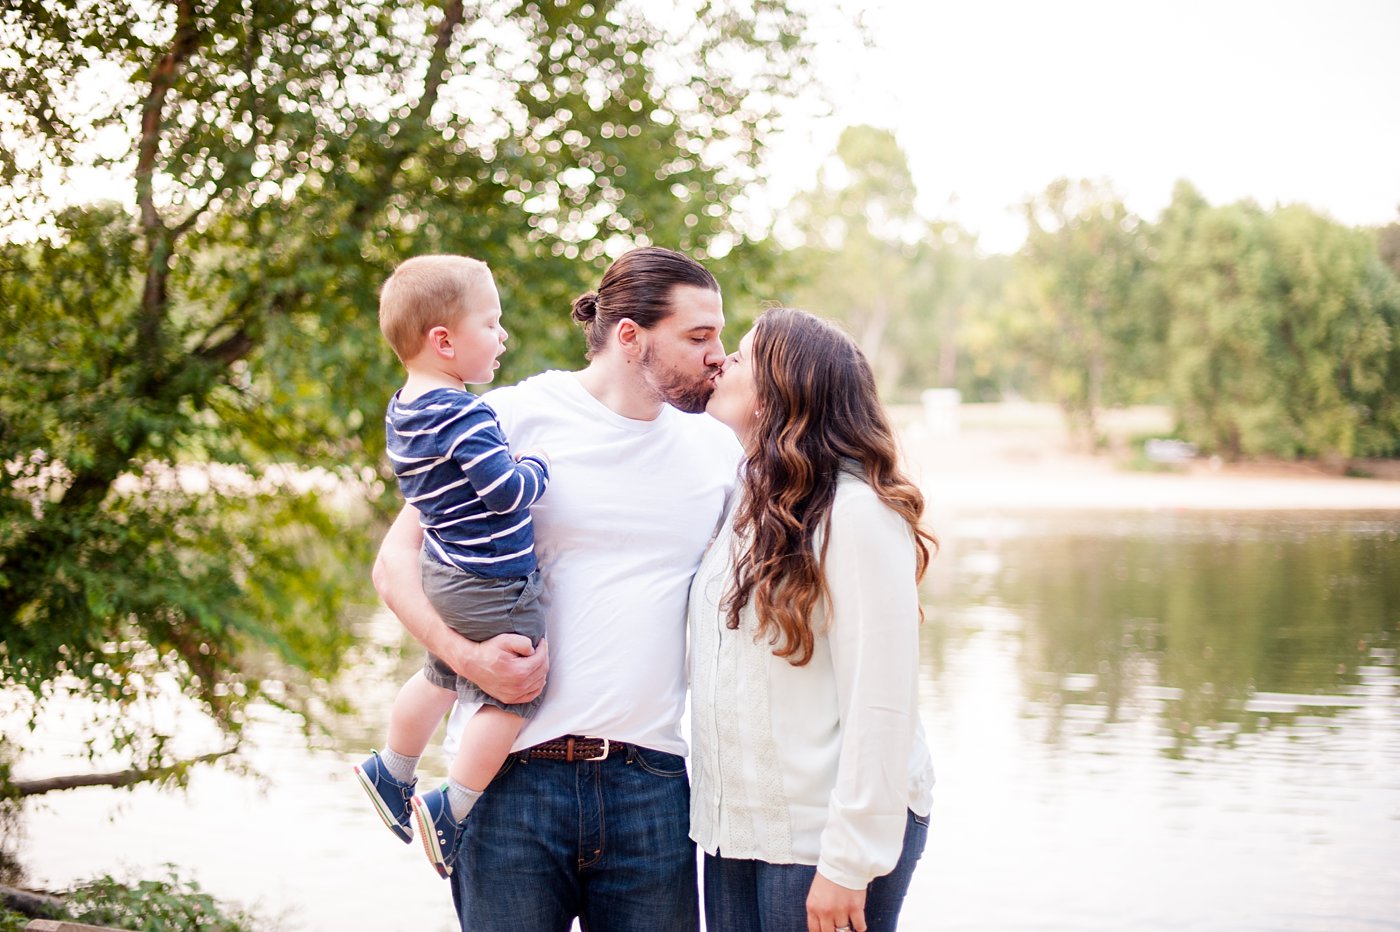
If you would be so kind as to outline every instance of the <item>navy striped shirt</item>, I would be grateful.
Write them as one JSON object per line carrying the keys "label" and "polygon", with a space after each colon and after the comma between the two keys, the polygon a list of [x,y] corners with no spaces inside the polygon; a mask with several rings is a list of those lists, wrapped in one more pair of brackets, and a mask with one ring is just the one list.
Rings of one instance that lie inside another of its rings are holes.
{"label": "navy striped shirt", "polygon": [[440,561],[478,576],[496,578],[528,575],[536,567],[529,507],[543,494],[548,480],[548,467],[541,458],[526,455],[518,463],[511,454],[504,433],[492,408],[470,391],[438,387],[405,404],[395,392],[386,411],[386,447],[404,499],[420,511],[426,550]]}

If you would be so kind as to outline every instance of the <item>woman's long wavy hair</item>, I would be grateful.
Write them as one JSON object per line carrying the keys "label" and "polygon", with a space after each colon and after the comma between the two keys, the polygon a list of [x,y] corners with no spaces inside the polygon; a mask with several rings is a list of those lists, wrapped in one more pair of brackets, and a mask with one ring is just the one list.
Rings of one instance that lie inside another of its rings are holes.
{"label": "woman's long wavy hair", "polygon": [[[747,550],[736,556],[734,577],[725,601],[728,628],[738,629],[741,610],[752,601],[758,620],[757,636],[766,636],[776,655],[799,667],[811,660],[814,646],[813,614],[819,603],[830,600],[824,570],[832,507],[841,470],[858,471],[884,503],[909,522],[917,554],[915,581],[922,579],[937,539],[920,525],[925,503],[921,492],[899,468],[895,439],[879,400],[870,365],[853,340],[834,325],[804,311],[776,307],[763,313],[755,325],[750,357],[758,409],[746,456],[744,492],[736,507],[735,527],[738,538],[751,541]],[[815,542],[819,531],[822,542],[819,554]]]}

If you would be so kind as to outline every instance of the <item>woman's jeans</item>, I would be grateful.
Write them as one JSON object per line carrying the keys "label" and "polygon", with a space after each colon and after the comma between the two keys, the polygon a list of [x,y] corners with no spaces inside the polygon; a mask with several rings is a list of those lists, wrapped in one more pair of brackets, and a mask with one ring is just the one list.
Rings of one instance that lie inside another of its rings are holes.
{"label": "woman's jeans", "polygon": [[[771,864],[761,861],[724,858],[722,850],[719,856],[706,855],[704,862],[704,895],[706,928],[718,932],[808,932],[806,901],[816,869],[810,865]],[[872,881],[868,888],[864,912],[869,932],[893,932],[916,864],[924,849],[928,831],[928,818],[909,812],[901,855],[893,871]]]}
{"label": "woman's jeans", "polygon": [[467,818],[451,881],[461,927],[470,932],[567,932],[575,916],[588,932],[697,932],[699,920],[695,845],[688,837],[689,791],[683,757],[631,746],[598,762],[568,762],[509,758]]}

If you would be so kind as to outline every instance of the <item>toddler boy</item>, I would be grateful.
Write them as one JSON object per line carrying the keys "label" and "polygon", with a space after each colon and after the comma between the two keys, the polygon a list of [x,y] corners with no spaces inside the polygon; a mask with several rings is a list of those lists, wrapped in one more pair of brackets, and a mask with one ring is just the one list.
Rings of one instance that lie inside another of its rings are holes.
{"label": "toddler boy", "polygon": [[[463,386],[491,382],[506,340],[498,293],[487,265],[462,256],[429,255],[404,261],[380,289],[380,328],[407,371],[406,381],[387,405],[386,447],[404,499],[420,512],[424,536],[422,576],[425,593],[448,625],[472,641],[483,641],[505,632],[525,635],[537,646],[545,631],[529,508],[546,489],[549,461],[539,452],[513,457],[493,409]],[[384,752],[375,751],[354,770],[386,825],[404,842],[411,842],[415,820],[428,856],[442,878],[450,875],[464,819],[504,761],[520,729],[541,700],[515,705],[501,704],[429,652],[425,666],[404,685],[394,701]],[[414,797],[416,763],[458,695],[483,704],[467,723],[444,787]]]}

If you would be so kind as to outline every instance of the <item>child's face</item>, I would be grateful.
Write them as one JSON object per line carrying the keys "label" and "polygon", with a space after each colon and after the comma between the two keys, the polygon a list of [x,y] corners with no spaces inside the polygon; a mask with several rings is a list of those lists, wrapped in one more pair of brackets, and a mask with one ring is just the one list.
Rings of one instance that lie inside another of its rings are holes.
{"label": "child's face", "polygon": [[499,367],[498,358],[505,350],[504,345],[508,335],[501,323],[502,313],[497,290],[493,282],[489,280],[477,286],[471,298],[471,309],[448,327],[449,336],[454,352],[452,369],[454,376],[467,384],[485,384],[493,381],[495,369]]}

